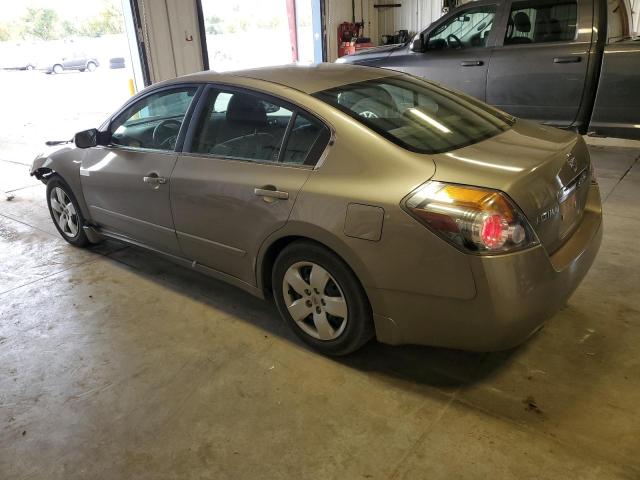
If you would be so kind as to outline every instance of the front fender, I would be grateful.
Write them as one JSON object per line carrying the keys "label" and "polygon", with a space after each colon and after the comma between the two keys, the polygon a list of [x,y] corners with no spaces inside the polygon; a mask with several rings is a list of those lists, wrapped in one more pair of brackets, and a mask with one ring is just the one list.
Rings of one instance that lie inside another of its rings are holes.
{"label": "front fender", "polygon": [[80,177],[80,169],[85,152],[77,148],[71,144],[54,147],[40,154],[33,160],[30,171],[30,175],[34,176],[46,183],[48,177],[53,174],[60,176],[69,186],[78,203],[84,218],[89,221],[91,217],[84,198]]}

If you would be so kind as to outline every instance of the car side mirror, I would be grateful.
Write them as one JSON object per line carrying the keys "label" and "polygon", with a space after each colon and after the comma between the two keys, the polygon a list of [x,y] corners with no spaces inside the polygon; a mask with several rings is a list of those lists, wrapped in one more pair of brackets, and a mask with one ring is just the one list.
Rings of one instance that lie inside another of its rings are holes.
{"label": "car side mirror", "polygon": [[74,137],[74,142],[77,147],[84,149],[94,147],[98,145],[108,145],[110,138],[109,140],[110,135],[109,132],[101,132],[94,128],[83,131],[76,133]]}
{"label": "car side mirror", "polygon": [[413,52],[422,52],[424,51],[424,47],[423,43],[422,38],[421,36],[418,36],[412,41],[410,49]]}

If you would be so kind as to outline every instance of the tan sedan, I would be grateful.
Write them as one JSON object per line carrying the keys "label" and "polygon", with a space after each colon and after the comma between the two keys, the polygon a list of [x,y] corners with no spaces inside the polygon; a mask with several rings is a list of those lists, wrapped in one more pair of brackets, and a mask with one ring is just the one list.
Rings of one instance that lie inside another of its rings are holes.
{"label": "tan sedan", "polygon": [[108,236],[143,247],[263,297],[273,297],[283,318],[305,342],[324,353],[338,355],[352,352],[373,337],[390,344],[412,343],[483,351],[509,348],[525,340],[563,305],[591,267],[602,237],[600,196],[585,143],[579,135],[513,118],[471,98],[405,74],[357,66],[324,64],[313,67],[288,66],[220,74],[205,72],[154,85],[134,97],[99,128],[77,133],[74,145],[66,144],[35,159],[31,173],[46,182],[50,213],[61,235],[73,245],[86,246]]}

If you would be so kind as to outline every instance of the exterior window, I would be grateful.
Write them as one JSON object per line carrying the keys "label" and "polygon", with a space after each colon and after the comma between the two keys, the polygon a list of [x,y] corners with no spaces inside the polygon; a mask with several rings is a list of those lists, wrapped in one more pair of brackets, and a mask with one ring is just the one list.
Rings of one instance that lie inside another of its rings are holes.
{"label": "exterior window", "polygon": [[213,88],[208,95],[203,113],[198,123],[192,146],[192,152],[256,161],[277,161],[289,121],[293,115],[292,111],[274,104],[254,94],[225,92]]}
{"label": "exterior window", "polygon": [[493,25],[496,11],[496,6],[484,6],[467,10],[452,18],[437,28],[429,37],[427,44],[428,50],[453,49],[458,49],[480,47],[485,47]]}
{"label": "exterior window", "polygon": [[577,25],[577,1],[532,0],[532,1],[513,2],[504,42],[505,45],[571,41],[575,38]]}
{"label": "exterior window", "polygon": [[316,93],[314,96],[339,109],[377,133],[400,146],[409,150],[421,153],[441,153],[473,144],[496,135],[510,128],[511,120],[492,108],[464,95],[457,94],[418,79],[394,77],[383,78],[345,85]]}
{"label": "exterior window", "polygon": [[176,141],[186,113],[196,92],[197,87],[187,87],[179,89],[166,90],[150,95],[137,102],[128,108],[113,121],[110,128],[112,134],[111,143],[115,145],[119,145],[136,148],[173,151],[175,147]]}

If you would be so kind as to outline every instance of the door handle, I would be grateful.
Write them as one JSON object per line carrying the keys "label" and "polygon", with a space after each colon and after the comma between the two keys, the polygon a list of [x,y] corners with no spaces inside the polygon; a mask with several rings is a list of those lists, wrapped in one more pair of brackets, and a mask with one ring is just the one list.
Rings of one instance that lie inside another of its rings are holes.
{"label": "door handle", "polygon": [[274,186],[269,185],[259,188],[254,188],[254,195],[266,198],[264,199],[270,198],[274,199],[287,200],[289,197],[289,193],[287,192],[277,190]]}
{"label": "door handle", "polygon": [[553,61],[555,62],[553,63],[577,63],[581,62],[582,57],[578,56],[567,56],[565,57],[555,57]]}
{"label": "door handle", "polygon": [[160,177],[157,173],[150,173],[149,176],[144,176],[143,178],[143,182],[148,184],[155,185],[166,184],[168,180],[164,177]]}
{"label": "door handle", "polygon": [[480,60],[476,60],[472,61],[462,61],[460,64],[461,66],[466,67],[476,66],[480,66],[484,65],[484,62]]}

